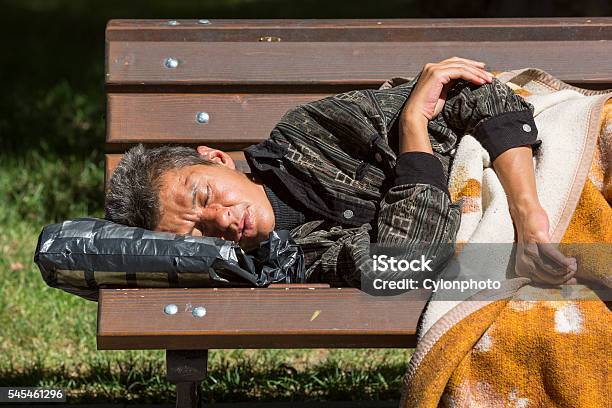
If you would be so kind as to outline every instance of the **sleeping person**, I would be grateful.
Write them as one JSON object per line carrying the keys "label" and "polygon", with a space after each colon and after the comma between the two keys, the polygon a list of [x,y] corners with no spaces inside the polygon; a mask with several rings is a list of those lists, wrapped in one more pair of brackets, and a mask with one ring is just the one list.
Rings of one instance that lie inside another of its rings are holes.
{"label": "sleeping person", "polygon": [[[516,251],[516,268],[536,281],[551,284],[562,284],[572,279],[576,269],[575,259],[566,257],[550,244],[548,216],[538,200],[531,152],[539,143],[531,105],[486,71],[484,63],[456,57],[426,65],[416,78],[387,89],[350,91],[299,106],[286,113],[272,131],[268,139],[243,151],[251,173],[240,172],[227,152],[205,146],[196,148],[165,146],[149,149],[137,145],[125,154],[113,174],[106,198],[105,214],[108,220],[126,225],[180,234],[212,236],[234,241],[247,251],[257,248],[276,229],[291,230],[291,235],[303,249],[308,280],[358,286],[360,273],[370,260],[369,245],[375,243],[405,246],[417,243],[435,248],[454,243],[461,219],[461,203],[451,201],[446,182],[458,142],[465,133],[473,135],[488,152],[494,169],[506,193],[518,244],[533,244],[532,249]],[[542,258],[553,260],[558,267],[553,274]]]}

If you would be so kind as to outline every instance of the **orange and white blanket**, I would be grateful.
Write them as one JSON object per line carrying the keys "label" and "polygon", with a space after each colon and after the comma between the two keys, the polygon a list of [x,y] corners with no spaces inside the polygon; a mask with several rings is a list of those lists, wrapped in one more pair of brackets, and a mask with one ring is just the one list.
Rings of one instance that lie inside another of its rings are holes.
{"label": "orange and white blanket", "polygon": [[[432,298],[422,318],[418,344],[405,377],[401,407],[545,407],[556,406],[597,407],[612,406],[612,384],[610,352],[612,344],[612,314],[603,301],[586,286],[576,285],[545,289],[532,286],[526,278],[505,279],[513,267],[511,251],[492,251],[491,278],[504,281],[500,290],[479,292],[462,301],[451,301]],[[549,215],[553,242],[562,243],[561,250],[578,259],[577,278],[612,288],[612,250],[612,217],[612,92],[585,90],[571,86],[538,69],[524,69],[497,74],[498,78],[535,106],[534,114],[542,145],[534,160],[539,199]],[[488,154],[473,137],[466,135],[459,144],[449,181],[449,188],[454,200],[463,199],[462,223],[457,237],[460,243],[512,243],[515,236],[503,189],[490,165]],[[456,256],[461,257],[461,244]]]}

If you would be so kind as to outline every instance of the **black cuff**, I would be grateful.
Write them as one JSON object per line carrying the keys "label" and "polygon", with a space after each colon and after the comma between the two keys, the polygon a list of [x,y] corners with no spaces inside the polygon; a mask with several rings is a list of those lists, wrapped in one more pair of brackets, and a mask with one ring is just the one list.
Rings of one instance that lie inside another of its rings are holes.
{"label": "black cuff", "polygon": [[530,110],[507,112],[485,120],[477,126],[474,136],[488,152],[492,163],[500,154],[507,150],[515,147],[528,145],[532,147],[532,150],[540,146],[541,141],[537,139],[538,131],[534,121],[533,115]]}
{"label": "black cuff", "polygon": [[447,186],[446,177],[443,170],[442,163],[434,155],[424,152],[405,152],[398,156],[394,170],[395,177],[393,185],[395,186],[407,184],[429,184],[438,188],[446,193],[450,197]]}

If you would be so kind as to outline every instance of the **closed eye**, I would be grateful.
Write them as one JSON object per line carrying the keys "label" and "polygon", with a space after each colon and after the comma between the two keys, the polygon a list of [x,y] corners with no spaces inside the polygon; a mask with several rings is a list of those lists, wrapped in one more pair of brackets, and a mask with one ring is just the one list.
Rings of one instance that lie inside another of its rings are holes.
{"label": "closed eye", "polygon": [[212,191],[210,185],[207,185],[207,197],[205,203],[205,207],[208,207],[210,203],[212,194]]}

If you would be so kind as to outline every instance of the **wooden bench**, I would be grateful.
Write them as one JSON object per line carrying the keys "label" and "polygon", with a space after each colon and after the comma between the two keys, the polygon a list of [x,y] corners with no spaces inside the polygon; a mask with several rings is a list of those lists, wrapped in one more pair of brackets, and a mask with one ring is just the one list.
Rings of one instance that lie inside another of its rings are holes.
{"label": "wooden bench", "polygon": [[[571,84],[592,89],[612,88],[612,18],[540,18],[536,19],[337,20],[116,20],[109,22],[106,32],[107,140],[106,176],[108,180],[123,151],[139,142],[152,145],[178,143],[193,146],[204,144],[230,151],[241,170],[248,171],[241,149],[265,139],[282,114],[293,106],[342,91],[379,86],[386,79],[396,76],[415,76],[425,63],[460,56],[487,62],[490,70],[502,71],[524,67],[538,67]],[[206,375],[207,350],[218,348],[309,348],[414,347],[417,322],[425,304],[426,294],[415,292],[393,298],[374,298],[352,288],[333,288],[315,285],[277,285],[263,289],[189,289],[175,288],[100,290],[97,339],[98,349],[167,349],[168,379],[177,384],[177,406],[191,407],[200,404],[199,383]]]}

